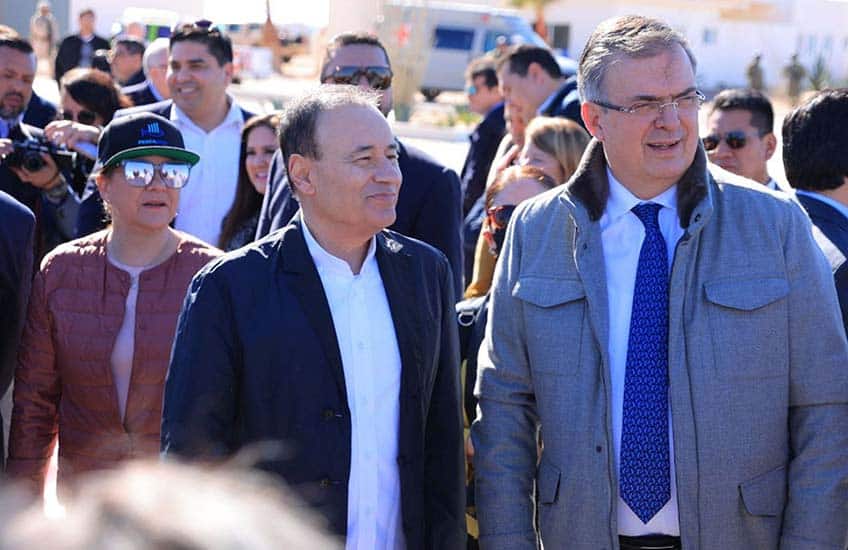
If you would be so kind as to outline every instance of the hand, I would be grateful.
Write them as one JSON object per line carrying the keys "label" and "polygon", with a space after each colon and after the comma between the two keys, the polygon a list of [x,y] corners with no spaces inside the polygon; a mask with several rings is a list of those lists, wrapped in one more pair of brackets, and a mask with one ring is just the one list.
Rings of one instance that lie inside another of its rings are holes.
{"label": "hand", "polygon": [[51,156],[46,153],[41,153],[41,157],[45,163],[43,167],[35,171],[30,171],[22,167],[11,167],[10,170],[21,180],[41,190],[48,190],[61,183],[61,179],[57,165]]}
{"label": "hand", "polygon": [[52,142],[57,145],[62,145],[79,153],[89,158],[94,159],[90,152],[90,147],[82,147],[78,145],[84,143],[93,144],[95,149],[101,133],[101,129],[95,126],[90,126],[71,121],[60,120],[49,123],[44,130],[44,135]]}
{"label": "hand", "polygon": [[0,158],[4,158],[4,157],[12,152],[14,148],[13,143],[11,139],[7,139],[3,138],[5,139],[0,139]]}

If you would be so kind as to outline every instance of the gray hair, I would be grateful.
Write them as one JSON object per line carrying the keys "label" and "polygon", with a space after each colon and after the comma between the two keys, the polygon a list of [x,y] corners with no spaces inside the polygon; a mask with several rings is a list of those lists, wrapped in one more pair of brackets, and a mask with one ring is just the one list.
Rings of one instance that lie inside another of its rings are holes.
{"label": "gray hair", "polygon": [[[291,154],[297,154],[320,161],[321,155],[316,136],[318,116],[322,113],[349,106],[372,107],[379,112],[379,96],[376,92],[349,85],[326,84],[313,89],[295,98],[283,109],[279,131],[279,145],[287,168]],[[351,127],[352,132],[357,130]]]}
{"label": "gray hair", "polygon": [[159,37],[150,43],[145,50],[143,55],[142,62],[143,69],[146,75],[149,74],[150,69],[155,58],[156,58],[163,53],[167,59],[169,47],[169,38]]}
{"label": "gray hair", "polygon": [[606,73],[610,66],[619,62],[624,58],[641,58],[654,57],[678,45],[684,49],[691,63],[694,72],[696,68],[696,60],[687,41],[682,35],[660,20],[643,16],[629,15],[606,20],[599,24],[588,40],[579,60],[578,71],[578,91],[582,101],[603,100],[602,87]]}

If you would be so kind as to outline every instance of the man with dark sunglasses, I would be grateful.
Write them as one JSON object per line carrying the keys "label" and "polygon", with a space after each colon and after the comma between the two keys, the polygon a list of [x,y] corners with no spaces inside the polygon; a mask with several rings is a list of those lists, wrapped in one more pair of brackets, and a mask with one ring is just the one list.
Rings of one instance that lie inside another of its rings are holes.
{"label": "man with dark sunglasses", "polygon": [[[397,206],[397,217],[390,229],[428,243],[447,255],[453,273],[455,290],[459,297],[462,287],[462,253],[460,232],[461,212],[460,185],[457,175],[422,152],[398,140],[398,161],[403,180]],[[392,109],[391,67],[387,52],[382,44],[376,37],[363,33],[343,33],[334,38],[328,46],[322,65],[321,82],[325,84],[352,84],[378,93],[380,110],[386,116]],[[264,197],[256,237],[260,238],[275,230],[286,226],[300,207],[288,184],[281,153],[278,149],[271,164],[268,187]]]}
{"label": "man with dark sunglasses", "polygon": [[774,110],[769,99],[759,91],[751,89],[727,89],[716,95],[711,106],[707,122],[707,132],[702,141],[710,161],[724,169],[762,184],[773,190],[780,191],[790,191],[781,187],[768,173],[767,163],[776,150],[777,141],[773,131]]}

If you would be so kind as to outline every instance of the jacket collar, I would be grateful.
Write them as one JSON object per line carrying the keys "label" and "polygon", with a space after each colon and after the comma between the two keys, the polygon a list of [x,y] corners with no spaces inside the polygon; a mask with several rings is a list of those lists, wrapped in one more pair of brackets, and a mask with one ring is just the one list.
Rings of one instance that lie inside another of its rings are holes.
{"label": "jacket collar", "polygon": [[[575,174],[565,185],[566,193],[580,200],[587,211],[591,221],[598,221],[604,213],[609,195],[609,184],[606,171],[607,166],[602,143],[595,139],[592,139]],[[705,152],[699,145],[692,163],[677,183],[677,203],[681,226],[685,229],[689,227],[693,212],[700,202],[709,195],[708,184],[710,179]]]}

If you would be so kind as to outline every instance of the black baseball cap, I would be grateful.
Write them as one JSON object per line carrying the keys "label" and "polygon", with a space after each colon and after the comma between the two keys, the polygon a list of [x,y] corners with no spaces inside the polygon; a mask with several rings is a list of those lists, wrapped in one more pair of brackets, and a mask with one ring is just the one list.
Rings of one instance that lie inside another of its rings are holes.
{"label": "black baseball cap", "polygon": [[138,112],[113,119],[103,130],[98,143],[98,164],[102,169],[125,160],[151,155],[158,155],[195,165],[200,159],[199,155],[185,148],[181,132],[173,123],[161,116],[150,112]]}

